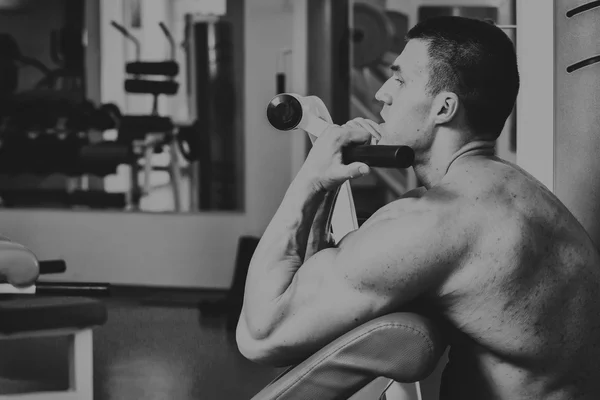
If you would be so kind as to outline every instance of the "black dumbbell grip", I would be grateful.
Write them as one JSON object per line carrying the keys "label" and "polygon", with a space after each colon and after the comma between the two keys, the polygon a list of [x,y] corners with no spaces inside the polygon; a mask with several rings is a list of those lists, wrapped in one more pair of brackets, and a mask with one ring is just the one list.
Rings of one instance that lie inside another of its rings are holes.
{"label": "black dumbbell grip", "polygon": [[355,162],[362,162],[372,167],[389,168],[408,168],[412,166],[414,161],[414,151],[408,146],[369,145],[346,146],[342,151],[342,160],[344,164],[349,164]]}
{"label": "black dumbbell grip", "polygon": [[46,260],[38,262],[40,275],[48,274],[52,274],[63,273],[66,271],[66,262],[63,260]]}

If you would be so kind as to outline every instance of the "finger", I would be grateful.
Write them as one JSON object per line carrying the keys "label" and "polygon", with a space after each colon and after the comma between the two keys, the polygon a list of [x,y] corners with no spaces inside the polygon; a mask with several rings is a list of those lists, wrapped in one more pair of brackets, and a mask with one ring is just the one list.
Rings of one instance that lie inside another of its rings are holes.
{"label": "finger", "polygon": [[359,129],[361,127],[356,121],[352,120],[350,121],[347,122],[347,123],[343,125],[343,127],[348,128]]}
{"label": "finger", "polygon": [[345,178],[350,179],[361,177],[370,173],[370,167],[366,164],[359,162],[355,162],[343,167],[343,174]]}
{"label": "finger", "polygon": [[366,130],[379,140],[382,135],[382,129],[380,125],[374,121],[367,119],[358,117],[352,120],[347,123],[349,127],[356,128],[354,127],[359,127]]}
{"label": "finger", "polygon": [[379,138],[380,140],[382,135],[380,129],[381,129],[379,125],[375,122],[367,119],[361,118],[356,120],[356,123],[360,125],[362,128],[366,130],[379,140]]}
{"label": "finger", "polygon": [[381,139],[383,135],[383,127],[378,123],[374,121],[369,120],[365,120],[368,125],[373,129],[375,133],[373,136],[377,138],[377,140],[381,140]]}
{"label": "finger", "polygon": [[366,144],[370,143],[372,136],[369,132],[361,129],[349,129],[340,136],[340,141],[342,146],[350,144]]}

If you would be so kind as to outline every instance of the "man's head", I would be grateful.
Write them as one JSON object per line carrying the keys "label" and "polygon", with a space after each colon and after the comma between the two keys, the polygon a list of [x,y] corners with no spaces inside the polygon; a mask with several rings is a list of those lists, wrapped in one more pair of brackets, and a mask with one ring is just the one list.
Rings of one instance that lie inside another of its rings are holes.
{"label": "man's head", "polygon": [[376,93],[376,98],[384,103],[382,112],[388,134],[382,141],[391,144],[406,144],[423,149],[430,145],[439,127],[448,127],[467,134],[470,138],[497,139],[514,106],[519,87],[519,77],[514,46],[506,34],[493,25],[483,21],[458,17],[438,17],[422,21],[407,33],[407,46],[391,67],[394,75]]}

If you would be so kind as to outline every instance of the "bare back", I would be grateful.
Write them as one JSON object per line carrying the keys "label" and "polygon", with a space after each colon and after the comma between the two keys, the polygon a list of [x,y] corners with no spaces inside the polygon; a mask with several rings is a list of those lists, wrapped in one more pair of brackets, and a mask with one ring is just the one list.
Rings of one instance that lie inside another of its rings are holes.
{"label": "bare back", "polygon": [[476,158],[457,165],[444,179],[439,188],[435,186],[423,196],[422,201],[455,202],[462,220],[461,229],[471,243],[466,259],[446,282],[437,296],[439,308],[452,327],[450,361],[444,372],[440,399],[511,399],[541,399],[564,400],[600,398],[600,258],[588,235],[567,209],[539,182],[516,166],[496,158]]}

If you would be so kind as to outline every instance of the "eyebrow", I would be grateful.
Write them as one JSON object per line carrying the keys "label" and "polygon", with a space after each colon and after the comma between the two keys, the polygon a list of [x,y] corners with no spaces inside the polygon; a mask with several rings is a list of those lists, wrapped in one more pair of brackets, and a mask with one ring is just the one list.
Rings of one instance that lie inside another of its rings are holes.
{"label": "eyebrow", "polygon": [[392,71],[394,75],[400,75],[402,71],[400,65],[394,64],[390,66],[390,70]]}

